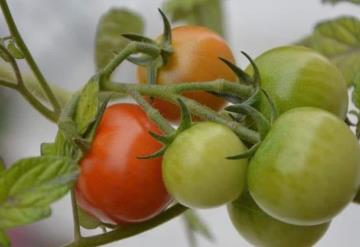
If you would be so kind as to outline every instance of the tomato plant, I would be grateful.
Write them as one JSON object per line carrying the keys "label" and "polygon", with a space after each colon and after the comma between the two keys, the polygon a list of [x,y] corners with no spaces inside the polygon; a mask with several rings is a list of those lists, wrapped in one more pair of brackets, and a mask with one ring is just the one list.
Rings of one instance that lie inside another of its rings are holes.
{"label": "tomato plant", "polygon": [[255,246],[270,247],[286,247],[290,246],[299,247],[304,247],[313,246],[326,232],[330,224],[330,222],[312,226],[298,226],[284,223],[273,218],[268,215],[258,207],[248,192],[244,192],[241,197],[228,205],[228,212],[232,222],[235,227],[240,234],[242,236],[248,241]]}
{"label": "tomato plant", "polygon": [[235,134],[225,126],[210,122],[201,122],[191,127],[180,134],[169,147],[164,154],[163,167],[163,174],[166,187],[175,199],[184,205],[195,208],[207,208],[219,206],[235,199],[240,195],[244,188],[245,174],[247,166],[247,160],[229,160],[227,157],[246,151],[246,148]]}
{"label": "tomato plant", "polygon": [[[219,57],[224,58],[234,63],[234,57],[229,47],[224,39],[214,32],[204,27],[196,26],[180,26],[172,29],[172,44],[173,52],[169,57],[167,63],[159,70],[156,83],[160,85],[173,84],[184,82],[201,82],[222,79],[232,81],[236,80],[235,74],[223,63],[219,59]],[[196,100],[216,110],[221,109],[226,102],[221,98],[205,92],[196,91],[198,92],[188,92],[184,93],[185,96]],[[168,119],[174,121],[178,121],[180,116],[180,111],[175,105],[166,101],[159,99],[154,99],[151,104],[156,108]],[[138,79],[141,83],[147,83],[146,71],[144,67],[138,67],[137,75]]]}
{"label": "tomato plant", "polygon": [[334,115],[319,109],[308,107],[292,109],[283,114],[275,123],[261,144],[251,161],[248,172],[248,181],[249,191],[261,209],[276,219],[292,224],[309,225],[321,224],[330,220],[342,210],[354,197],[360,183],[360,148],[357,140],[346,124]]}
{"label": "tomato plant", "polygon": [[[272,49],[264,53],[254,60],[260,72],[261,80],[261,87],[268,92],[274,102],[277,109],[280,114],[288,110],[296,107],[309,106],[320,108],[331,112],[344,119],[347,112],[348,99],[347,88],[345,81],[341,73],[327,58],[312,50],[304,47],[296,46],[284,46]],[[269,114],[269,106],[264,98],[259,105],[260,110]],[[250,66],[247,71],[252,71]]]}
{"label": "tomato plant", "polygon": [[137,158],[158,150],[162,146],[149,135],[148,131],[159,133],[158,127],[148,119],[145,112],[138,106],[133,104],[116,104],[107,108],[97,129],[91,148],[81,161],[81,173],[78,179],[76,192],[79,205],[89,213],[105,222],[114,223],[132,223],[146,220],[160,213],[170,203],[170,197],[163,184],[161,168],[161,158],[144,160]]}

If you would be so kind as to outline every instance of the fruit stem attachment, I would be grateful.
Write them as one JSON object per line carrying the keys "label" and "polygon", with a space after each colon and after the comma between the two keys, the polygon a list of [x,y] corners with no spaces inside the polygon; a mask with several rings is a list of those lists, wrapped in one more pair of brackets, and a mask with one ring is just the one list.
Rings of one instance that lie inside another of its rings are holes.
{"label": "fruit stem attachment", "polygon": [[188,208],[179,204],[176,204],[165,211],[159,215],[145,222],[131,225],[121,226],[109,232],[104,233],[94,236],[87,237],[83,237],[79,240],[66,245],[63,247],[93,247],[106,244],[112,242],[120,240],[142,233],[158,226],[168,221],[169,221],[185,212]]}
{"label": "fruit stem attachment", "polygon": [[21,51],[23,53],[24,57],[39,83],[46,95],[49,101],[53,107],[55,113],[60,113],[61,107],[58,101],[49,85],[32,56],[30,52],[22,38],[19,32],[12,16],[6,0],[0,0],[0,6],[8,26],[10,32],[12,37],[15,41],[18,47]]}
{"label": "fruit stem attachment", "polygon": [[[225,90],[229,90],[233,87],[219,87],[219,84],[227,84],[241,85],[239,84],[222,81],[217,81],[201,83],[190,83],[167,85],[147,85],[127,83],[116,83],[109,81],[107,81],[101,85],[101,90],[105,91],[109,91],[122,93],[126,93],[132,90],[142,95],[161,98],[171,102],[177,104],[179,98],[182,99],[191,112],[201,118],[220,123],[226,125],[239,135],[241,139],[254,144],[259,142],[260,138],[259,134],[255,131],[247,128],[235,121],[224,118],[219,114],[213,110],[191,99],[185,97],[178,94],[178,92],[189,91],[195,91],[188,85],[193,85],[196,91],[205,88],[209,91],[216,92],[224,92]],[[250,91],[246,85],[246,96]]]}

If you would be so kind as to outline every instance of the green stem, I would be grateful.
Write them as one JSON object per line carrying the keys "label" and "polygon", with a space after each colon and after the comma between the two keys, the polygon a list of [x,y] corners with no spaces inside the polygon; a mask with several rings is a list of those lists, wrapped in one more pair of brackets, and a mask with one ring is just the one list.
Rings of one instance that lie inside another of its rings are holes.
{"label": "green stem", "polygon": [[133,41],[134,42],[131,42],[114,57],[99,73],[100,77],[101,77],[101,81],[105,81],[109,79],[114,70],[127,58],[131,55],[137,53],[144,53],[154,57],[158,56],[160,53],[160,49],[158,46],[146,43],[137,42]]}
{"label": "green stem", "polygon": [[6,0],[0,0],[0,6],[4,15],[6,21],[11,34],[17,45],[24,55],[27,62],[48,98],[56,113],[60,113],[61,109],[60,105],[48,84],[45,78],[37,65],[25,43],[22,38],[19,32],[12,16],[7,3]]}
{"label": "green stem", "polygon": [[[103,84],[101,89],[105,91],[113,91],[123,93],[129,91],[130,89],[136,91],[140,94],[154,97],[158,97],[167,100],[176,104],[179,97],[184,101],[189,108],[190,111],[201,118],[206,119],[220,123],[226,125],[239,135],[241,139],[254,144],[259,142],[260,138],[259,134],[257,132],[247,128],[235,121],[227,119],[223,117],[219,114],[213,110],[195,101],[177,94],[177,92],[181,92],[189,90],[192,90],[191,86],[185,84],[190,84],[194,85],[199,90],[203,89],[202,84],[206,84],[205,85],[208,91],[219,92],[219,82],[199,83],[191,83],[167,85],[151,85],[131,84],[113,83],[109,81]],[[236,84],[234,83],[228,83],[231,84]],[[226,82],[221,82],[226,84]]]}
{"label": "green stem", "polygon": [[153,120],[165,133],[166,134],[170,134],[174,132],[175,130],[167,120],[162,116],[158,110],[151,106],[138,92],[131,88],[128,88],[127,91],[130,96],[141,106],[143,107],[149,118]]}
{"label": "green stem", "polygon": [[93,247],[124,239],[144,232],[151,229],[156,227],[178,216],[189,208],[183,206],[179,204],[176,204],[159,215],[145,222],[132,225],[123,226],[116,229],[115,230],[98,235],[89,237],[82,237],[79,241],[68,244],[63,247]]}
{"label": "green stem", "polygon": [[82,238],[81,233],[79,219],[78,209],[76,201],[74,189],[72,189],[71,193],[72,211],[73,215],[74,231],[74,241],[76,242],[81,241]]}
{"label": "green stem", "polygon": [[17,63],[15,59],[4,46],[0,44],[0,50],[6,54],[9,60],[9,62],[12,67],[14,71],[17,82],[17,84],[11,82],[6,80],[0,80],[0,85],[13,89],[17,91],[36,109],[44,116],[50,120],[51,121],[56,122],[58,118],[58,114],[55,113],[50,110],[31,94],[25,86],[22,77],[20,70]]}

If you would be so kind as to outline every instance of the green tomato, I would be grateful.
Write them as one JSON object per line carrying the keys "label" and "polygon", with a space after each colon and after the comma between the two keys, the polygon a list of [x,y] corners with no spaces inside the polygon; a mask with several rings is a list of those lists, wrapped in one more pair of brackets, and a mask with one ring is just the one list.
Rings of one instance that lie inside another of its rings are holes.
{"label": "green tomato", "polygon": [[330,222],[312,226],[300,226],[284,223],[273,218],[268,215],[258,207],[248,192],[244,192],[240,198],[228,205],[228,212],[233,224],[242,237],[246,239],[250,243],[255,246],[262,247],[308,247],[314,245],[326,232],[330,224]]}
{"label": "green tomato", "polygon": [[182,204],[192,208],[209,208],[219,206],[235,199],[242,193],[244,186],[247,164],[247,159],[237,160],[229,160],[226,157],[242,153],[247,149],[237,136],[227,127],[223,125],[211,122],[202,122],[194,125],[177,136],[173,143],[167,149],[163,157],[163,176],[166,188],[175,199]]}
{"label": "green tomato", "polygon": [[248,184],[249,190],[254,199],[261,208],[272,217],[287,223],[301,225],[315,225],[330,221],[336,215],[351,201],[359,188],[360,180],[360,148],[356,138],[346,124],[336,116],[324,110],[308,107],[294,109],[285,113],[277,119],[250,162],[248,173]]}
{"label": "green tomato", "polygon": [[[327,58],[308,48],[297,46],[285,46],[272,49],[264,53],[254,60],[260,72],[261,80],[261,87],[266,90],[274,102],[280,114],[290,109],[305,106],[317,107],[331,112],[344,119],[347,112],[348,100],[347,87],[344,79],[340,71]],[[268,103],[263,96],[259,105],[259,110],[269,116],[270,108]],[[252,73],[252,69],[250,66],[247,71]]]}

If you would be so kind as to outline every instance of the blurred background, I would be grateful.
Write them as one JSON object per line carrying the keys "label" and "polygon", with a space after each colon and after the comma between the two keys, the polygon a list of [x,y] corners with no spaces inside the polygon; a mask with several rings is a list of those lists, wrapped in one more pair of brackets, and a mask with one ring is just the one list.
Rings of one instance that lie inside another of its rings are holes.
{"label": "blurred background", "polygon": [[[113,7],[125,7],[135,11],[143,17],[145,23],[145,34],[152,37],[160,34],[162,29],[162,21],[156,9],[163,6],[163,0],[76,0],[63,0],[59,1],[43,0],[10,0],[9,4],[21,34],[48,80],[69,90],[79,89],[95,71],[94,54],[96,27],[101,15]],[[223,0],[223,12],[226,30],[225,35],[241,67],[248,65],[240,56],[241,49],[253,57],[272,47],[292,43],[312,32],[315,23],[325,19],[346,15],[360,16],[360,7],[346,3],[342,3],[335,6],[322,4],[320,0],[305,0],[299,1],[277,0],[273,1],[263,0]],[[35,111],[18,95],[8,90],[0,90],[0,155],[9,164],[21,157],[39,155],[40,143],[52,141],[57,130],[56,126],[42,117]],[[41,247],[60,246],[72,239],[72,221],[69,196],[54,204],[52,218],[11,231],[14,247]],[[357,247],[360,242],[360,206],[350,205],[342,214],[335,219],[325,237],[318,243],[318,247]],[[182,247],[188,245],[182,219],[176,219],[153,230],[121,242],[107,245],[127,247],[144,246],[163,246]],[[198,247],[222,246],[249,246],[237,233],[231,224],[224,207],[216,209],[200,211],[200,214],[215,236],[215,242],[211,243],[199,237]],[[117,71],[116,76],[123,81],[135,82],[135,67],[126,65]],[[0,16],[0,37],[8,34],[4,20]]]}

